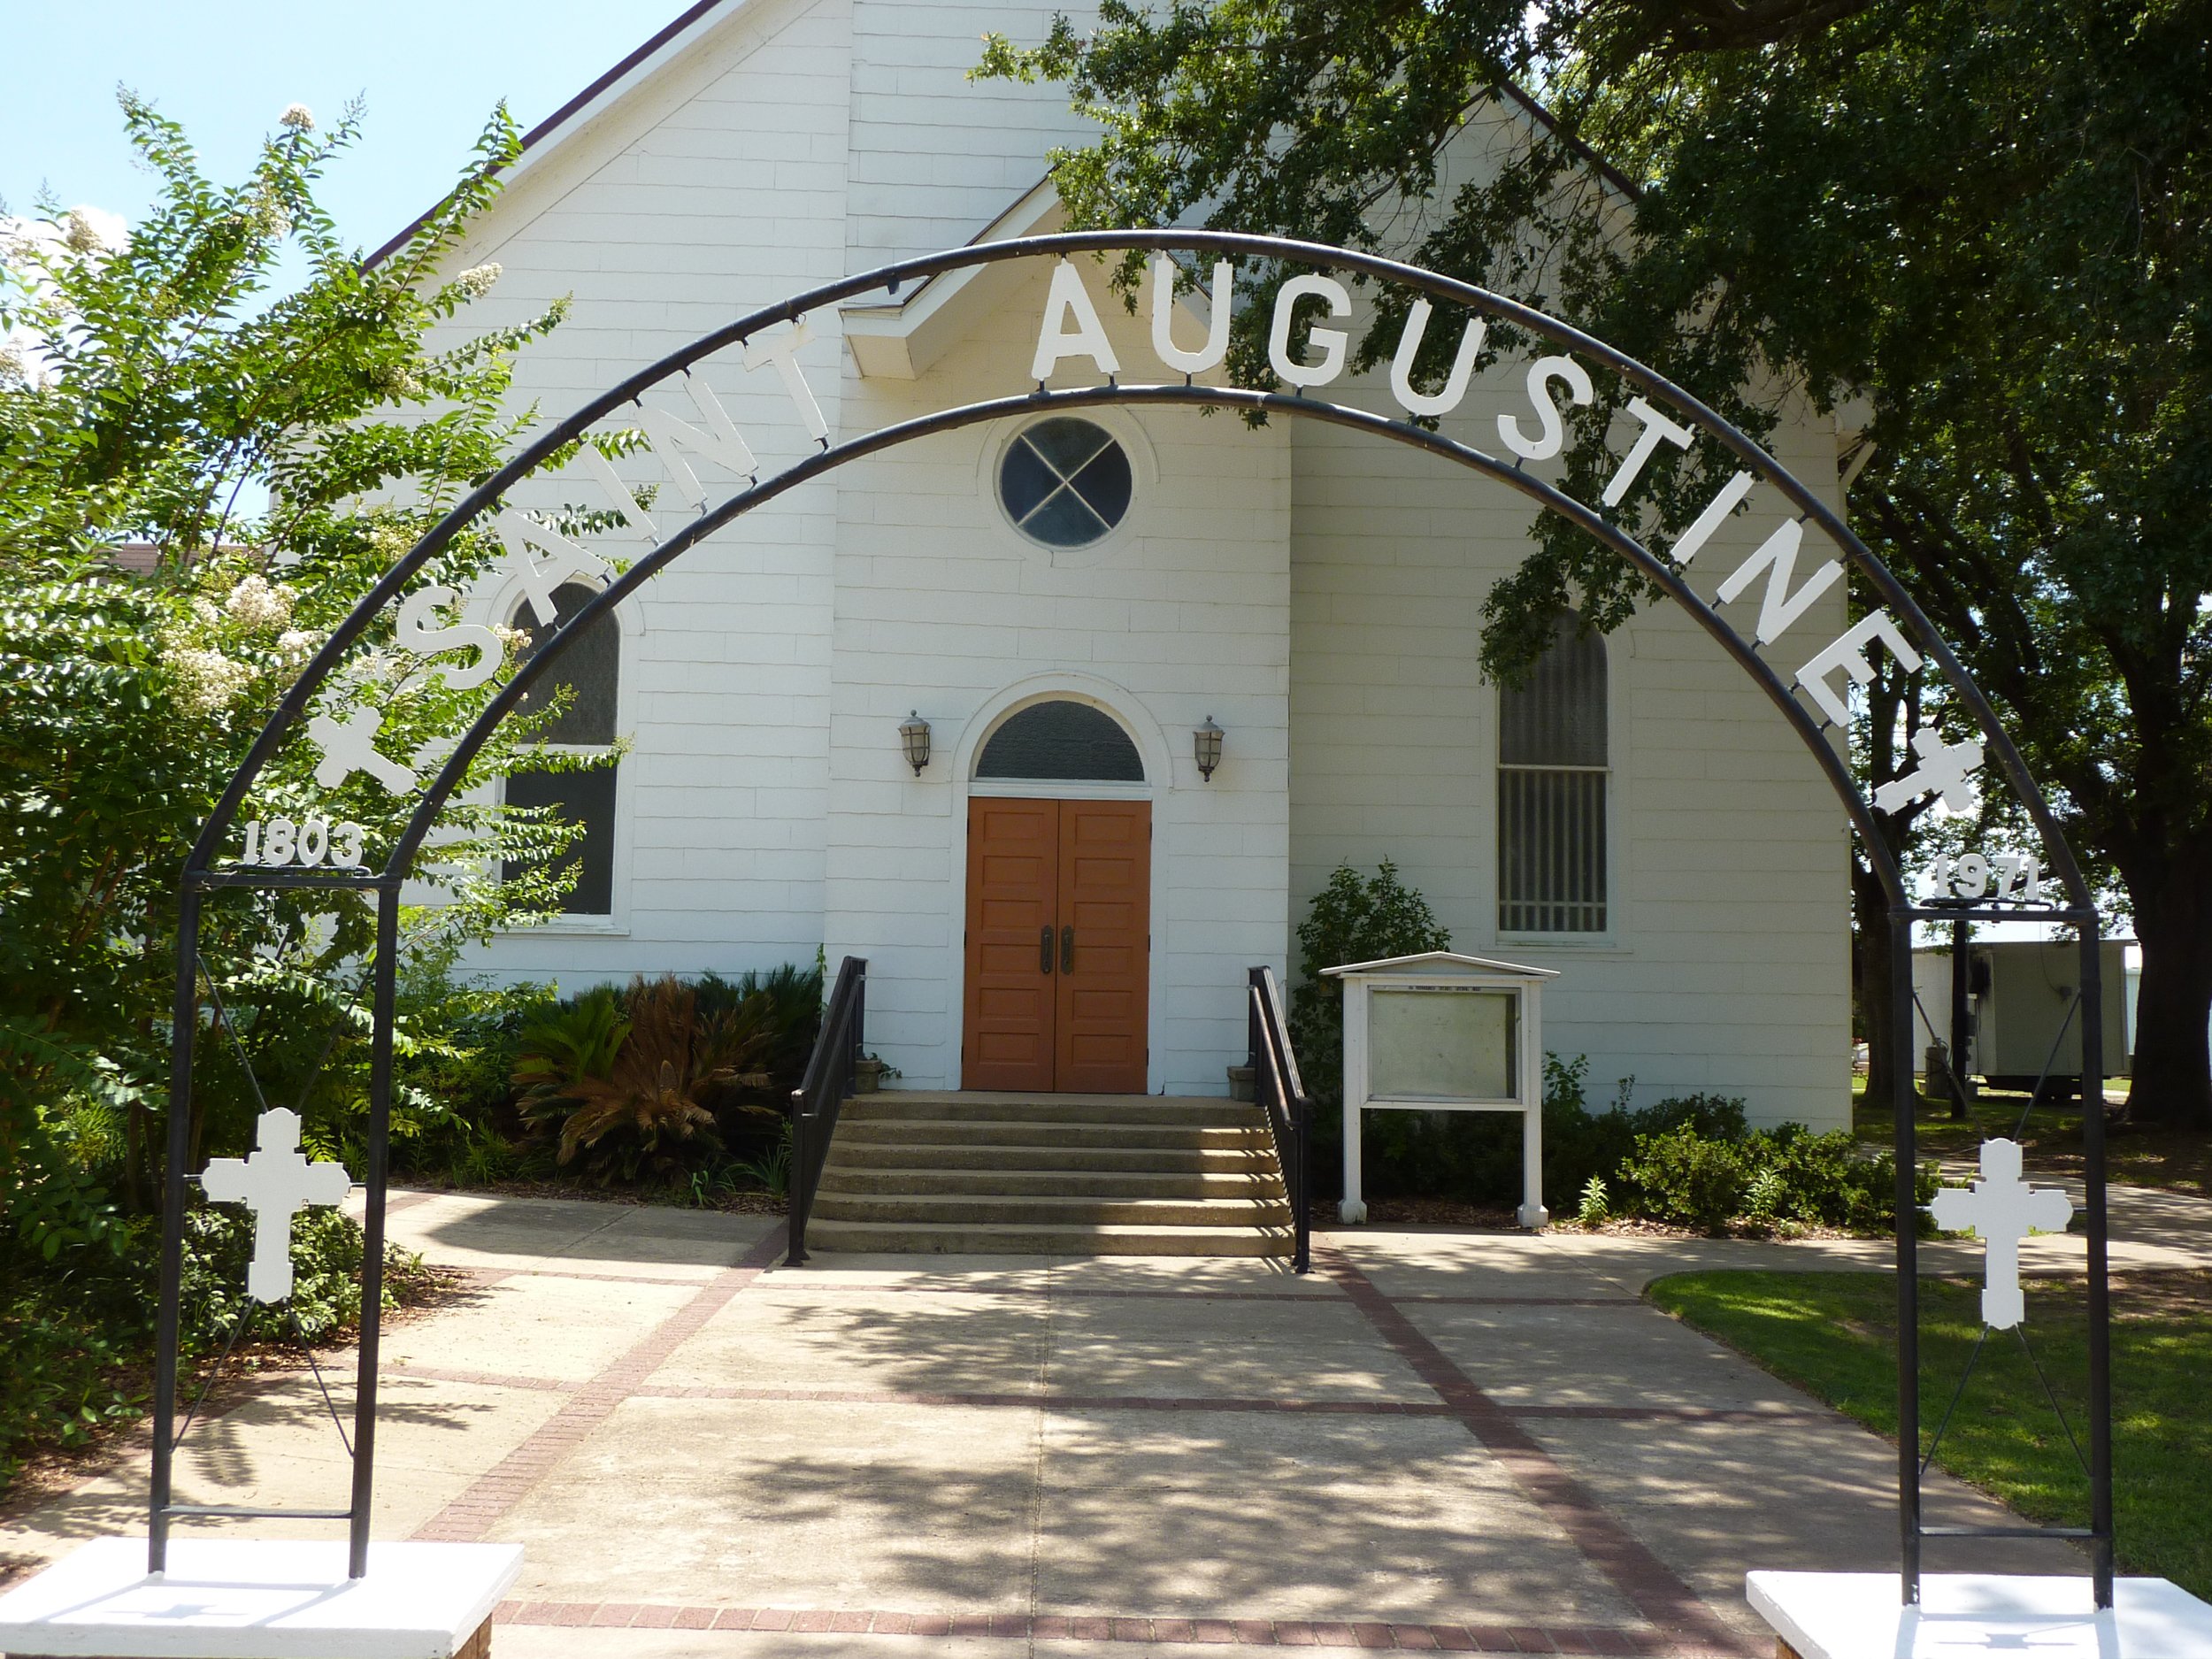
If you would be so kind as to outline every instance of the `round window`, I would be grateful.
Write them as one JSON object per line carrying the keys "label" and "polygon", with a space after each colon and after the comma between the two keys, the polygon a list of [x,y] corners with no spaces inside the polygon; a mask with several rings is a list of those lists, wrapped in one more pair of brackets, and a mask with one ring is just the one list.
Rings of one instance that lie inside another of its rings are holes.
{"label": "round window", "polygon": [[1053,548],[1081,548],[1106,535],[1125,517],[1132,498],[1133,475],[1127,453],[1107,432],[1087,419],[1056,416],[1033,424],[1016,435],[1001,461],[998,483],[1001,503],[1018,528],[1034,541]]}

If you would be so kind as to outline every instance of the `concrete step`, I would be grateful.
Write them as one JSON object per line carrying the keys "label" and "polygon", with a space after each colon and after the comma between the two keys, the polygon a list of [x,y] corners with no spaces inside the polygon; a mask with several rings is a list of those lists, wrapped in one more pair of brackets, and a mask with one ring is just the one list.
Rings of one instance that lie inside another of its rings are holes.
{"label": "concrete step", "polygon": [[841,1107],[841,1121],[1002,1121],[1071,1123],[1089,1125],[1158,1124],[1182,1126],[1259,1127],[1264,1122],[1256,1106],[1211,1097],[1074,1095],[1038,1095],[988,1091],[950,1093],[912,1091],[887,1091],[852,1097]]}
{"label": "concrete step", "polygon": [[1223,1148],[1093,1147],[1058,1145],[1006,1145],[975,1142],[933,1143],[896,1139],[849,1138],[841,1128],[833,1141],[831,1157],[837,1167],[855,1169],[1072,1171],[1177,1174],[1220,1174],[1275,1172],[1278,1164],[1271,1147]]}
{"label": "concrete step", "polygon": [[934,1253],[982,1255],[1096,1256],[1104,1255],[1266,1257],[1288,1257],[1293,1252],[1293,1240],[1286,1225],[1267,1229],[1148,1225],[921,1225],[902,1222],[882,1223],[824,1218],[818,1210],[807,1232],[809,1252]]}
{"label": "concrete step", "polygon": [[859,1194],[823,1190],[817,1193],[812,1218],[895,1224],[925,1223],[948,1225],[1079,1226],[1108,1225],[1240,1228],[1246,1229],[1289,1225],[1289,1206],[1282,1199],[1217,1198],[1110,1198],[1085,1196]]}
{"label": "concrete step", "polygon": [[985,1169],[850,1167],[835,1153],[821,1176],[820,1194],[1014,1196],[1126,1198],[1210,1198],[1281,1201],[1285,1195],[1282,1181],[1276,1172],[1133,1171],[1058,1169],[988,1168]]}
{"label": "concrete step", "polygon": [[1272,1141],[1264,1127],[1196,1126],[1166,1124],[1105,1124],[1064,1121],[1013,1120],[965,1121],[876,1118],[850,1119],[841,1113],[833,1144],[1045,1146],[1152,1149],[1172,1148],[1272,1151]]}

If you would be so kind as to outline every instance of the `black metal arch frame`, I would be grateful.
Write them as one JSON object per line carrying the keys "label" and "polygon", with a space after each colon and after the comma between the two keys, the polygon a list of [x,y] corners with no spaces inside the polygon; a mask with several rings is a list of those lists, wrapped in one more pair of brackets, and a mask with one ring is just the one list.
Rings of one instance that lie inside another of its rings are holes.
{"label": "black metal arch frame", "polygon": [[[269,720],[210,815],[184,864],[180,919],[150,1531],[150,1570],[161,1571],[173,1517],[273,1513],[350,1522],[351,1572],[365,1571],[373,1459],[399,892],[440,812],[486,741],[573,638],[685,552],[749,511],[844,465],[922,438],[1002,418],[1096,406],[1225,409],[1317,420],[1418,449],[1504,484],[1565,518],[1631,563],[1688,613],[1754,682],[1793,729],[1834,789],[1889,900],[1897,1164],[1900,1403],[1899,1470],[1902,1597],[1916,1603],[1924,1538],[2028,1535],[2079,1540],[2091,1545],[2095,1605],[2110,1606],[2113,1564],[2099,922],[2093,895],[2049,806],[1984,695],[1909,593],[1834,510],[1746,434],[1684,388],[1589,334],[1504,296],[1396,261],[1322,244],[1230,232],[1125,230],[1056,234],[970,245],[845,277],[740,318],[617,383],[543,434],[453,509],[375,584],[315,656]],[[830,304],[968,268],[1028,258],[1149,250],[1229,255],[1352,273],[1507,322],[1602,366],[1671,407],[1826,534],[1944,677],[2035,826],[2068,902],[2025,913],[2079,931],[2082,1077],[2087,1190],[2090,1526],[2084,1528],[1985,1529],[1925,1525],[1921,1510],[1911,935],[1915,922],[2019,919],[2019,906],[1916,901],[1845,761],[1840,733],[1812,714],[1770,664],[1691,588],[1678,568],[1602,514],[1513,464],[1409,422],[1301,395],[1182,382],[1046,388],[965,404],[822,446],[771,478],[756,480],[650,549],[548,637],[494,696],[431,782],[380,871],[345,872],[214,864],[248,793],[280,743],[349,650],[431,558],[552,454],[650,389],[718,351]],[[351,1502],[348,1510],[263,1511],[178,1505],[171,1502],[188,1122],[198,1010],[199,923],[204,895],[227,887],[370,891],[376,896],[365,1243]]]}

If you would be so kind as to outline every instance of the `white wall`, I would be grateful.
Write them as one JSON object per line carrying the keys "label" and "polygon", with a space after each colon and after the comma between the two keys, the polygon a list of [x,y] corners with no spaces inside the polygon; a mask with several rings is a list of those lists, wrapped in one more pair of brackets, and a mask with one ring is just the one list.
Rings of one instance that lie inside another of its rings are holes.
{"label": "white wall", "polygon": [[[1608,641],[1611,695],[1611,932],[1586,943],[1502,937],[1496,926],[1496,694],[1478,671],[1482,601],[1525,553],[1534,516],[1527,501],[1502,484],[1384,441],[1306,422],[1294,430],[1292,833],[1293,924],[1340,860],[1371,871],[1386,856],[1426,895],[1458,949],[1559,970],[1545,995],[1547,1048],[1589,1056],[1593,1105],[1609,1102],[1617,1079],[1633,1073],[1637,1103],[1699,1088],[1744,1096],[1755,1122],[1796,1118],[1832,1127],[1848,1120],[1847,840],[1843,813],[1811,758],[1766,699],[1677,606],[1650,608]],[[1498,411],[1527,408],[1520,383],[1530,354],[1518,354],[1475,386],[1445,434],[1496,454]],[[1765,490],[1694,564],[1694,585],[1709,595],[1782,516]],[[1783,637],[1776,656],[1784,678],[1844,626],[1839,586]],[[1834,480],[1834,439],[1809,423],[1782,433],[1783,458],[1810,480]],[[1763,583],[1728,614],[1749,634]],[[1799,576],[1824,557],[1809,539]],[[1347,399],[1383,408],[1371,386]]]}
{"label": "white wall", "polygon": [[[618,380],[727,320],[843,273],[849,4],[757,0],[703,35],[668,66],[522,166],[464,257],[505,267],[495,294],[465,315],[469,327],[519,319],[566,295],[569,319],[521,357],[515,397],[556,418]],[[560,924],[503,938],[468,964],[505,978],[557,978],[572,987],[645,972],[811,963],[820,939],[834,486],[820,484],[784,497],[724,530],[657,578],[634,601],[623,664],[622,726],[635,746],[620,768],[615,920]],[[771,472],[812,448],[772,369],[750,374],[726,351],[700,370]],[[835,424],[842,349],[834,312],[810,319],[818,339],[801,358],[826,416]],[[589,480],[568,476],[523,491],[526,503],[603,502]],[[662,480],[659,466],[646,456],[619,469],[640,484]],[[680,389],[649,397],[695,423],[699,418]],[[664,534],[688,516],[664,493]],[[735,480],[703,465],[711,492]]]}
{"label": "white wall", "polygon": [[856,0],[853,19],[850,188],[847,229],[853,271],[964,244],[1044,177],[1052,148],[1087,142],[1093,130],[1071,112],[1063,88],[966,79],[981,58],[983,35],[996,31],[1020,45],[1041,44],[1056,12],[1087,27],[1092,7],[1045,0],[988,0],[982,4],[951,4],[945,0]]}
{"label": "white wall", "polygon": [[[1251,434],[1230,416],[1116,411],[1094,417],[1125,438],[1139,478],[1128,518],[1094,548],[1056,553],[1030,544],[1007,523],[995,501],[995,465],[1018,422],[998,421],[919,442],[844,470],[833,668],[827,896],[829,953],[870,956],[870,1041],[918,1087],[956,1080],[961,1019],[966,759],[980,734],[972,724],[1013,689],[1064,686],[1118,708],[1151,744],[1155,876],[1150,1087],[1219,1094],[1245,1048],[1243,976],[1255,963],[1280,966],[1286,913],[1289,487],[1286,444],[1279,433]],[[919,381],[848,381],[848,420],[871,426],[1023,387],[1049,273],[1039,261],[970,337]],[[918,780],[901,759],[895,727],[912,708],[932,720],[935,756]],[[1191,755],[1191,730],[1210,714],[1226,729],[1224,762],[1210,784],[1201,780]],[[1150,347],[1118,308],[1102,306],[1125,362],[1144,362]]]}
{"label": "white wall", "polygon": [[[989,474],[1010,425],[952,433],[843,470],[723,533],[639,596],[626,652],[623,721],[636,747],[624,764],[616,921],[503,939],[478,962],[504,975],[588,982],[641,971],[735,968],[854,951],[872,956],[871,1041],[918,1086],[957,1078],[964,790],[955,772],[987,711],[1053,675],[1118,707],[1169,763],[1156,782],[1152,1087],[1216,1092],[1243,1047],[1241,973],[1254,962],[1284,963],[1289,927],[1336,861],[1395,856],[1465,947],[1556,967],[1547,1046],[1591,1055],[1594,1093],[1633,1071],[1640,1101],[1695,1087],[1745,1094],[1756,1118],[1838,1122],[1847,1102],[1847,942],[1844,821],[1809,760],[1755,691],[1678,612],[1654,610],[1614,638],[1614,933],[1595,946],[1499,941],[1494,932],[1494,695],[1475,672],[1481,598],[1525,549],[1531,510],[1504,488],[1380,441],[1287,421],[1255,434],[1233,417],[1121,412],[1141,478],[1130,522],[1101,550],[1064,557],[1030,548],[998,515]],[[968,84],[985,28],[1039,37],[1050,7],[922,5],[907,0],[753,0],[521,167],[465,260],[499,259],[506,276],[472,327],[573,296],[570,322],[525,357],[517,393],[553,414],[742,311],[880,259],[965,242],[1043,173],[1045,150],[1078,132],[1058,90]],[[1046,278],[1041,266],[919,382],[859,380],[827,313],[804,364],[841,434],[1024,384]],[[704,372],[772,470],[807,447],[780,387],[724,358]],[[1494,449],[1494,411],[1519,399],[1517,376],[1482,385],[1447,429]],[[1758,502],[1697,567],[1709,593],[1775,518]],[[1833,436],[1809,419],[1778,441],[1809,478],[1833,478]],[[934,723],[937,760],[918,780],[899,757],[895,726],[914,707]],[[1785,675],[1841,625],[1833,594],[1783,641]],[[1228,730],[1224,766],[1204,785],[1189,759],[1189,729],[1210,714]],[[1152,364],[1141,328],[1107,306],[1125,363]],[[525,499],[593,500],[574,480]]]}

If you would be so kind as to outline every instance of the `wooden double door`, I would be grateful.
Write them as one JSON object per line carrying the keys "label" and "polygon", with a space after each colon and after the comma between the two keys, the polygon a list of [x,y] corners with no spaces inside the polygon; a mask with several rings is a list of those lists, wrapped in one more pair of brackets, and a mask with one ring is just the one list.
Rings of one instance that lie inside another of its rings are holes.
{"label": "wooden double door", "polygon": [[969,800],[963,1081],[970,1088],[1089,1093],[1142,1093],[1147,1088],[1150,803],[979,797]]}

